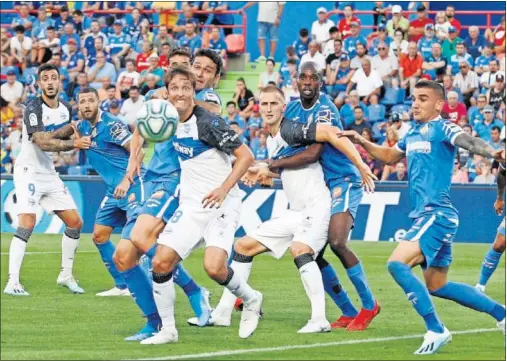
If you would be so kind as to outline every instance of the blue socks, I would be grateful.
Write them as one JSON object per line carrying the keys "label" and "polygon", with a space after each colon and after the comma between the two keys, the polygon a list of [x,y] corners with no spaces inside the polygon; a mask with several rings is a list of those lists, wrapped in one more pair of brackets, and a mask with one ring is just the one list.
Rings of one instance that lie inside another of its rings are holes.
{"label": "blue socks", "polygon": [[428,330],[438,333],[442,333],[444,330],[443,326],[436,313],[427,288],[412,272],[411,267],[400,262],[395,261],[388,263],[388,269],[394,280],[398,283],[405,293],[413,306],[418,313],[424,320]]}
{"label": "blue socks", "polygon": [[358,314],[357,310],[351,302],[350,298],[345,290],[341,285],[335,271],[331,265],[328,264],[319,270],[321,270],[325,291],[332,298],[334,302],[340,309],[343,315],[349,317],[354,317]]}
{"label": "blue socks", "polygon": [[487,252],[482,264],[479,281],[479,285],[485,286],[493,273],[496,269],[499,263],[501,257],[503,253],[497,252],[492,248]]}
{"label": "blue socks", "polygon": [[504,307],[493,300],[488,296],[484,294],[472,286],[463,283],[451,282],[447,282],[446,285],[435,291],[431,292],[431,294],[437,297],[452,300],[462,305],[480,312],[488,313],[498,321],[500,321],[504,319],[506,315],[506,311]]}
{"label": "blue socks", "polygon": [[120,289],[126,289],[127,285],[123,277],[117,268],[113,261],[113,255],[115,251],[115,246],[110,240],[104,243],[95,243],[96,246],[100,254],[102,260],[107,269],[114,280],[115,286]]}
{"label": "blue socks", "polygon": [[200,292],[200,287],[196,284],[192,278],[180,263],[174,268],[173,274],[173,278],[175,283],[182,288],[186,295],[190,296]]}
{"label": "blue socks", "polygon": [[141,310],[144,316],[148,317],[148,324],[156,329],[161,322],[154,299],[152,286],[146,275],[138,265],[128,270],[121,272],[131,294],[136,303]]}
{"label": "blue socks", "polygon": [[354,285],[358,293],[362,303],[362,307],[367,310],[373,310],[375,306],[375,300],[370,289],[361,263],[360,262],[352,267],[346,270],[349,277],[351,281]]}

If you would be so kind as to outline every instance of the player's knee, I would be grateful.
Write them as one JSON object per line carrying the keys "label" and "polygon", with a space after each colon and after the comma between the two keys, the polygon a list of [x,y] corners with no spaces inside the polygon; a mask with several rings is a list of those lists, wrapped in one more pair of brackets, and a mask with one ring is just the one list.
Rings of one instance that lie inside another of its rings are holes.
{"label": "player's knee", "polygon": [[205,270],[209,277],[218,283],[222,282],[227,278],[228,272],[227,268],[225,264],[220,264],[217,262],[205,262],[204,267]]}
{"label": "player's knee", "polygon": [[247,256],[254,256],[258,253],[256,253],[256,249],[259,243],[255,240],[249,237],[244,237],[235,243],[234,247],[234,251],[237,253]]}
{"label": "player's knee", "polygon": [[349,251],[349,250],[346,237],[342,236],[337,236],[330,239],[330,243],[329,241],[331,247],[334,252],[335,253],[339,255],[344,254]]}
{"label": "player's knee", "polygon": [[294,242],[290,247],[291,253],[294,259],[301,255],[305,254],[309,254],[313,256],[314,252],[309,246],[298,242]]}
{"label": "player's knee", "polygon": [[504,253],[505,251],[505,238],[501,239],[497,239],[494,243],[492,247],[494,251],[500,253]]}
{"label": "player's knee", "polygon": [[69,228],[76,229],[80,231],[82,229],[83,223],[83,222],[80,216],[78,215],[75,216],[67,225],[66,223],[67,228]]}
{"label": "player's knee", "polygon": [[176,264],[181,260],[175,256],[175,251],[174,251],[168,247],[161,246],[157,247],[155,255],[152,261],[153,272],[161,274],[166,274],[173,271]]}
{"label": "player's knee", "polygon": [[36,221],[36,216],[31,214],[22,214],[24,215],[19,215],[18,220],[18,227],[22,227],[23,228],[28,229],[32,232],[35,227]]}
{"label": "player's knee", "polygon": [[109,234],[104,233],[99,231],[94,231],[93,236],[92,234],[92,239],[94,243],[99,244],[106,243],[109,239]]}

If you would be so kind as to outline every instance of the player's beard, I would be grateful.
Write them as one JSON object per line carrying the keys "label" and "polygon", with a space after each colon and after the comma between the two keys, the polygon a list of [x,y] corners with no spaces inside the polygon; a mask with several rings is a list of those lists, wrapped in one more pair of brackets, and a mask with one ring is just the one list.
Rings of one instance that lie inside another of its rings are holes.
{"label": "player's beard", "polygon": [[97,117],[98,113],[98,107],[93,111],[91,116],[87,116],[82,112],[81,112],[82,114],[84,119],[89,121],[93,123],[94,123]]}
{"label": "player's beard", "polygon": [[59,92],[58,88],[53,95],[49,95],[48,92],[43,90],[44,95],[48,98],[51,99],[56,99],[54,98],[58,97]]}

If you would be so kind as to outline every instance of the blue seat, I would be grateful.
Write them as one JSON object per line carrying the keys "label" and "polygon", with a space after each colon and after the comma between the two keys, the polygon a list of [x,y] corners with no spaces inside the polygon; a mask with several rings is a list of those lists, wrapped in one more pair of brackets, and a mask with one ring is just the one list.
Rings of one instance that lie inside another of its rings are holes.
{"label": "blue seat", "polygon": [[381,104],[388,106],[392,106],[398,104],[403,104],[405,92],[405,90],[400,88],[397,89],[393,88],[387,88],[383,98],[381,102]]}
{"label": "blue seat", "polygon": [[410,106],[405,104],[396,104],[398,105],[394,105],[391,109],[391,113],[400,113],[407,112],[410,110]]}
{"label": "blue seat", "polygon": [[368,112],[367,116],[369,121],[372,122],[376,122],[385,120],[385,116],[386,110],[384,105],[380,104],[372,104],[368,106]]}

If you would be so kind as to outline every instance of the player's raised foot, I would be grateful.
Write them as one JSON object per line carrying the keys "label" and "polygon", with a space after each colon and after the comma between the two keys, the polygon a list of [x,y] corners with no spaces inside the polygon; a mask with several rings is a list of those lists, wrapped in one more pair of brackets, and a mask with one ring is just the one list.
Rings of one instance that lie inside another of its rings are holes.
{"label": "player's raised foot", "polygon": [[160,326],[159,327],[155,327],[147,323],[140,331],[135,334],[124,339],[124,341],[135,341],[139,342],[151,337],[155,335],[159,330]]}
{"label": "player's raised foot", "polygon": [[366,329],[372,321],[379,313],[381,308],[376,300],[373,310],[367,310],[363,308],[361,310],[351,323],[346,327],[347,331],[362,331]]}
{"label": "player's raised foot", "polygon": [[485,293],[485,289],[486,287],[480,284],[476,284],[475,288],[482,293]]}
{"label": "player's raised foot", "polygon": [[239,330],[239,337],[244,339],[249,337],[253,334],[257,327],[261,316],[261,311],[263,296],[260,292],[254,290],[255,294],[253,299],[249,302],[244,304],[242,313],[241,318]]}
{"label": "player's raised foot", "polygon": [[64,276],[60,273],[57,280],[57,285],[65,287],[67,287],[72,293],[77,294],[84,294],[85,292],[78,284],[77,282],[72,275],[66,276]]}
{"label": "player's raised foot", "polygon": [[355,319],[355,316],[345,316],[341,315],[337,320],[330,324],[332,329],[343,328],[347,328],[351,322]]}
{"label": "player's raised foot", "polygon": [[97,293],[96,296],[103,297],[107,297],[126,296],[130,296],[130,290],[129,292],[128,288],[123,288],[113,287],[112,289],[105,291]]}
{"label": "player's raised foot", "polygon": [[178,340],[178,333],[175,327],[171,327],[173,328],[163,328],[157,333],[152,336],[152,337],[144,339],[141,343],[141,344],[146,345],[154,345],[171,343],[179,341]]}
{"label": "player's raised foot", "polygon": [[444,333],[436,333],[432,331],[429,331],[425,334],[423,343],[419,349],[414,352],[415,355],[425,355],[434,354],[441,348],[452,341],[452,336],[448,329],[444,327]]}
{"label": "player's raised foot", "polygon": [[330,332],[331,330],[331,326],[327,320],[325,319],[317,320],[309,320],[307,324],[299,330],[297,332],[298,334],[319,333]]}
{"label": "player's raised foot", "polygon": [[203,327],[207,325],[212,313],[212,308],[209,302],[210,298],[210,293],[205,287],[200,287],[199,292],[188,297],[192,308],[196,316],[197,323],[196,326]]}
{"label": "player's raised foot", "polygon": [[20,283],[10,282],[8,282],[4,290],[4,293],[9,295],[16,296],[28,296],[30,295],[24,288]]}

